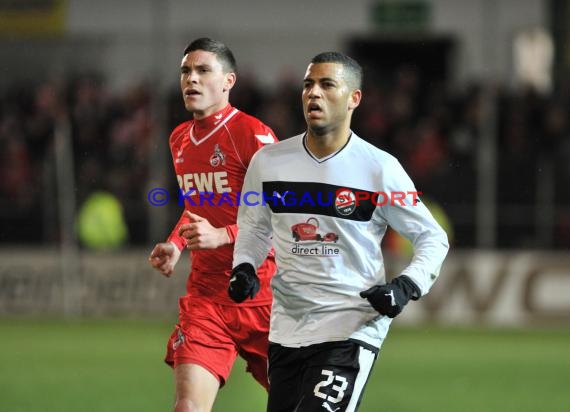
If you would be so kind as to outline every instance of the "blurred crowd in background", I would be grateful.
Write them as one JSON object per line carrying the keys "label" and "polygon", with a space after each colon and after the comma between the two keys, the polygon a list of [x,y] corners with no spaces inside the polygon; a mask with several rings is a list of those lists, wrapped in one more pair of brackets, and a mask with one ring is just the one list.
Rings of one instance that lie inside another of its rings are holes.
{"label": "blurred crowd in background", "polygon": [[[491,200],[496,211],[496,247],[501,248],[570,248],[570,195],[566,187],[570,179],[570,88],[559,85],[554,93],[543,95],[529,89],[512,90],[497,84],[491,91],[474,83],[457,88],[425,80],[413,67],[402,67],[386,77],[367,76],[361,106],[354,112],[353,131],[400,160],[424,196],[440,206],[452,224],[454,248],[476,248],[477,218],[475,204],[479,185],[484,184],[477,176],[481,166],[478,147],[486,120],[492,122],[491,130],[496,137],[496,179],[493,183],[496,198]],[[96,75],[83,75],[61,80],[14,84],[0,95],[0,244],[51,244],[59,240],[54,158],[54,130],[57,120],[63,116],[70,120],[73,152],[76,206],[78,210],[91,193],[101,189],[113,193],[122,203],[131,246],[154,244],[158,239],[148,239],[149,204],[147,198],[153,153],[158,150],[168,151],[168,135],[175,125],[190,118],[184,109],[179,90],[173,87],[166,99],[166,126],[157,127],[152,84],[139,84],[119,93],[109,89],[104,79]],[[302,81],[284,73],[270,90],[257,83],[254,76],[243,73],[230,97],[233,106],[258,117],[271,126],[281,141],[305,130],[300,98]],[[172,194],[178,190],[168,152],[162,166]],[[181,210],[176,201],[163,208],[170,222],[176,221]],[[544,222],[552,227],[542,237]],[[489,107],[495,108],[494,116],[488,117]],[[542,212],[549,215],[541,220]]]}

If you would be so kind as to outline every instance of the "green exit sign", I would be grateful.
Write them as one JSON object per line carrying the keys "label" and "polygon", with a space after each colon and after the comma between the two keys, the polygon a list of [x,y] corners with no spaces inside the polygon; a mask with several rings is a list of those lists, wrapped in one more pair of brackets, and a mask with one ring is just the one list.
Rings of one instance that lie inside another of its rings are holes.
{"label": "green exit sign", "polygon": [[422,30],[428,28],[431,17],[431,7],[427,2],[419,1],[403,1],[393,0],[391,1],[378,1],[371,6],[371,19],[374,27],[383,30]]}

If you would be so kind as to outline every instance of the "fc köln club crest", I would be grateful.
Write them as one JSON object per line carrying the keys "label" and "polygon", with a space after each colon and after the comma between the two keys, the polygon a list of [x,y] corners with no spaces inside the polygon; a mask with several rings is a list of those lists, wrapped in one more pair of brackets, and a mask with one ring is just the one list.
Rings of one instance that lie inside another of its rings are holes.
{"label": "fc k\u00f6ln club crest", "polygon": [[225,165],[225,155],[221,150],[219,146],[219,144],[216,144],[214,148],[214,152],[213,154],[210,158],[210,162],[211,166],[216,167],[220,165]]}

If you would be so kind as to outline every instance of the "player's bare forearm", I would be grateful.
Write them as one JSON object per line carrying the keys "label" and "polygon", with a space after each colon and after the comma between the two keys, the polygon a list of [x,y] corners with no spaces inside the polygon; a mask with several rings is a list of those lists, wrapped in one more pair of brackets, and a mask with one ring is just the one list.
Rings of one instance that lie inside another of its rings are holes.
{"label": "player's bare forearm", "polygon": [[226,227],[217,228],[211,225],[208,220],[200,216],[190,212],[186,212],[190,219],[190,223],[183,224],[179,228],[179,235],[183,237],[187,240],[187,248],[191,250],[213,249],[230,244],[231,240]]}
{"label": "player's bare forearm", "polygon": [[203,231],[199,229],[194,232],[193,234],[186,237],[188,241],[187,248],[191,250],[215,249],[230,244],[230,239],[224,226],[223,228],[209,228]]}

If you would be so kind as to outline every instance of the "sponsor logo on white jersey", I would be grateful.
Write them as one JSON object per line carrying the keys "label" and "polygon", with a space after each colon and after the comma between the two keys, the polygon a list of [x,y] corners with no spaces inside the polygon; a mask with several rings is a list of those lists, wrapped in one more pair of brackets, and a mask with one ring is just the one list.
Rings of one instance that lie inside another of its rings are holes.
{"label": "sponsor logo on white jersey", "polygon": [[338,213],[343,216],[347,216],[351,214],[355,211],[356,207],[356,196],[351,190],[345,189],[337,192],[335,200],[335,208]]}
{"label": "sponsor logo on white jersey", "polygon": [[286,205],[285,200],[286,200],[285,197],[290,191],[284,191],[281,195],[279,192],[275,191],[274,190],[273,195],[284,205]]}
{"label": "sponsor logo on white jersey", "polygon": [[[291,228],[292,237],[296,243],[291,249],[291,253],[298,255],[328,257],[340,255],[340,249],[332,244],[338,242],[339,236],[335,232],[321,233],[318,231],[319,225],[319,221],[315,217],[311,217],[305,222],[294,224]],[[299,242],[311,242],[312,244],[306,246]],[[314,242],[320,242],[315,245]]]}

